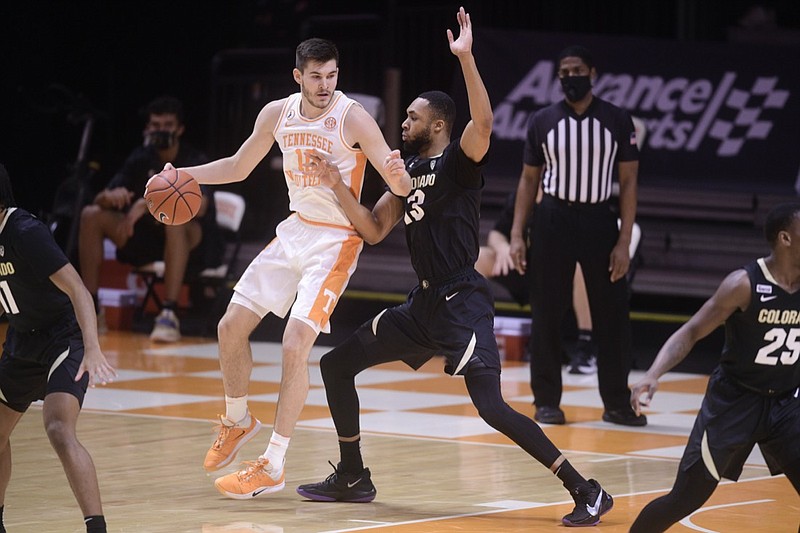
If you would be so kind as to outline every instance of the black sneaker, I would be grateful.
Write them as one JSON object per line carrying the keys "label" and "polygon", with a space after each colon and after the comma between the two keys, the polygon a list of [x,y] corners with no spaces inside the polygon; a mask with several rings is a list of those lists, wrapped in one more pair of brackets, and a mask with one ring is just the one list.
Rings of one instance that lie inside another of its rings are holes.
{"label": "black sneaker", "polygon": [[597,373],[596,355],[596,351],[592,342],[584,340],[578,340],[570,359],[569,370],[569,374],[589,375]]}
{"label": "black sneaker", "polygon": [[621,425],[639,427],[647,425],[647,419],[645,415],[641,414],[637,416],[632,409],[622,409],[618,410],[605,410],[602,417],[603,421]]}
{"label": "black sneaker", "polygon": [[322,482],[302,485],[296,489],[297,493],[306,498],[317,501],[332,502],[358,502],[362,503],[371,502],[376,496],[377,491],[370,478],[370,472],[367,467],[360,474],[352,474],[343,472],[336,466],[329,462],[334,469],[334,473],[330,475]]}
{"label": "black sneaker", "polygon": [[594,479],[590,479],[587,485],[582,485],[578,487],[572,492],[572,496],[576,504],[572,512],[562,518],[562,523],[568,527],[585,527],[597,525],[600,521],[600,517],[609,511],[613,508],[613,499],[611,495],[604,491],[598,482]]}

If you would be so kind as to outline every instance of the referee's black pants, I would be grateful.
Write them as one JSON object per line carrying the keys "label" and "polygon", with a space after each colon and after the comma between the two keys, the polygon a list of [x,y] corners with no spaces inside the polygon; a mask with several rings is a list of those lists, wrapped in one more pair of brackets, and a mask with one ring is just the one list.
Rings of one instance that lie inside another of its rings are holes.
{"label": "referee's black pants", "polygon": [[581,264],[591,311],[593,335],[598,347],[597,359],[599,391],[606,410],[630,409],[627,381],[632,361],[628,284],[626,277],[611,284],[609,270],[610,254],[618,238],[617,217],[607,203],[595,204],[569,203],[546,195],[536,210],[532,232],[530,261],[532,325],[531,336],[531,386],[537,407],[546,406],[555,407],[560,404],[562,392],[561,368],[562,364],[561,327],[563,318],[572,303],[572,285],[576,261]]}

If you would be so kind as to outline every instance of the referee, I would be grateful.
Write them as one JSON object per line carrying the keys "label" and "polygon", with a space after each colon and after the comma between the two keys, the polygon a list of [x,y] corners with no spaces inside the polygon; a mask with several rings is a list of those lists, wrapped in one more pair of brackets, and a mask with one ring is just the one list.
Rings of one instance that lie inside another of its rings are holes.
{"label": "referee", "polygon": [[[531,341],[531,383],[536,409],[535,419],[541,423],[565,424],[565,415],[559,407],[562,393],[560,325],[572,299],[572,281],[576,263],[580,263],[583,271],[598,350],[598,374],[599,390],[604,406],[603,421],[630,426],[646,426],[646,416],[635,414],[630,406],[627,380],[632,358],[626,273],[629,267],[629,246],[635,217],[638,157],[634,124],[627,112],[593,95],[591,88],[596,71],[590,52],[582,46],[569,46],[558,57],[558,75],[566,98],[535,113],[528,123],[522,171],[518,187],[511,238],[511,252],[518,270],[523,273],[527,267],[523,236],[525,225],[541,185],[543,198],[536,210],[531,241],[530,266],[532,330]],[[615,170],[619,184],[619,214],[612,210],[610,200]]]}

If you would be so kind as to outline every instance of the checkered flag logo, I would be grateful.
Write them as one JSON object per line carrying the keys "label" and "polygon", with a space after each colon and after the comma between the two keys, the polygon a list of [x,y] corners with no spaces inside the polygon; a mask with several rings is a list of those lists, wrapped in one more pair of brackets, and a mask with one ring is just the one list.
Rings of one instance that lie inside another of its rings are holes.
{"label": "checkered flag logo", "polygon": [[789,96],[789,91],[776,89],[778,77],[758,77],[749,91],[734,89],[730,92],[726,101],[728,108],[735,110],[736,114],[732,120],[716,119],[710,130],[709,136],[721,142],[716,154],[724,157],[737,155],[745,142],[750,139],[766,139],[772,127],[772,121],[763,120],[759,117],[764,109],[783,108]]}

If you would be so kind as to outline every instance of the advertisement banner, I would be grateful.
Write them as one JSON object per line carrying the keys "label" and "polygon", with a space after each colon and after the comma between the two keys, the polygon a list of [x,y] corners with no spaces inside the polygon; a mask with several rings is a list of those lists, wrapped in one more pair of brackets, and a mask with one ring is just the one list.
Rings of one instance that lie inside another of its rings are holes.
{"label": "advertisement banner", "polygon": [[[488,90],[494,113],[494,130],[486,175],[515,179],[520,175],[526,123],[532,112],[564,98],[556,74],[558,53],[569,44],[582,44],[592,52],[598,73],[593,93],[629,111],[645,128],[641,152],[640,183],[671,183],[709,188],[730,188],[792,193],[800,164],[800,70],[800,49],[723,43],[703,43],[634,38],[492,30],[477,32],[474,53]],[[456,76],[454,95],[460,110],[468,108],[462,79]]]}

